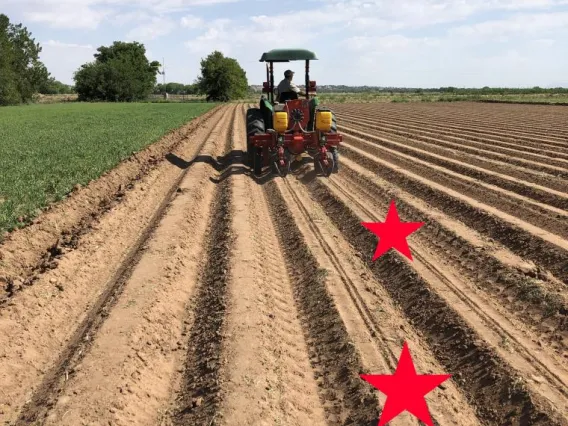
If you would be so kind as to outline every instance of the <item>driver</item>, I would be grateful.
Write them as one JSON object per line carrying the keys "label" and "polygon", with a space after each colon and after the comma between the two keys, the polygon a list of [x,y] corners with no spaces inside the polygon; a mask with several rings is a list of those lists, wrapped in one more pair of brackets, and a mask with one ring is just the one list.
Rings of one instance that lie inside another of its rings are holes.
{"label": "driver", "polygon": [[292,80],[293,78],[294,72],[290,70],[286,70],[284,73],[285,78],[281,81],[277,87],[278,95],[280,99],[284,93],[290,93],[292,92],[300,95],[305,97],[305,93],[300,90]]}

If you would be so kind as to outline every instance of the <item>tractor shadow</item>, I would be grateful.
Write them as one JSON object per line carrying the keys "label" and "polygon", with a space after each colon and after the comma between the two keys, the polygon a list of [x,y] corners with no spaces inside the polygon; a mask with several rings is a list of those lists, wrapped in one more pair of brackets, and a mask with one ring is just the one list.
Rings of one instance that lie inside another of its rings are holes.
{"label": "tractor shadow", "polygon": [[232,175],[244,174],[247,168],[243,161],[245,154],[242,150],[232,150],[232,151],[222,156],[214,157],[210,155],[198,155],[190,161],[185,160],[172,153],[168,153],[165,157],[168,162],[177,167],[183,170],[187,170],[195,164],[198,163],[205,163],[211,165],[217,172],[221,173],[220,178],[210,178],[211,182],[219,183]]}
{"label": "tractor shadow", "polygon": [[[229,177],[235,175],[246,175],[259,185],[263,185],[275,179],[280,178],[269,166],[264,168],[262,174],[258,176],[252,172],[246,161],[246,153],[242,150],[233,150],[222,156],[214,157],[210,155],[198,155],[190,161],[185,160],[172,153],[168,153],[165,157],[168,162],[185,171],[197,163],[205,163],[211,165],[220,175],[214,178],[210,177],[210,181],[216,184],[221,183]],[[313,159],[309,157],[303,157],[301,161],[296,161],[291,164],[289,174],[298,178],[301,182],[305,184],[309,183],[318,177],[313,165]]]}

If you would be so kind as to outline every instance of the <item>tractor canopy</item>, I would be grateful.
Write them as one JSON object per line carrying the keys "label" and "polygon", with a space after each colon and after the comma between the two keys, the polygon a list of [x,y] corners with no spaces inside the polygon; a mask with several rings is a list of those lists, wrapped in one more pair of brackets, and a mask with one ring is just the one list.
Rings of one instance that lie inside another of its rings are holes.
{"label": "tractor canopy", "polygon": [[301,60],[318,60],[315,53],[311,51],[303,49],[273,49],[263,54],[259,62],[285,62]]}

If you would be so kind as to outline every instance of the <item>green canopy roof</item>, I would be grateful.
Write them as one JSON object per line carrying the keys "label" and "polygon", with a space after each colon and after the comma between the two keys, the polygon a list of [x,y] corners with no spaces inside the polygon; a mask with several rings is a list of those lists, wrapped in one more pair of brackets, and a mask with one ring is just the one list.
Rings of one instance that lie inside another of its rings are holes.
{"label": "green canopy roof", "polygon": [[263,53],[260,62],[286,62],[300,60],[317,60],[316,54],[311,51],[303,49],[276,49]]}

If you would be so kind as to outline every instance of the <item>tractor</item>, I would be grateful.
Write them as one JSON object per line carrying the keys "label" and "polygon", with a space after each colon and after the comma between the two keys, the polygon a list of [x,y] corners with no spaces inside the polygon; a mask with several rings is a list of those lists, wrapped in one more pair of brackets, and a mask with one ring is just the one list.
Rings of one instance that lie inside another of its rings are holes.
{"label": "tractor", "polygon": [[[284,178],[289,172],[291,163],[302,158],[306,152],[313,160],[316,172],[326,177],[338,171],[338,159],[337,150],[342,138],[338,131],[334,113],[328,108],[320,106],[316,94],[316,82],[309,79],[310,60],[317,60],[315,53],[304,49],[276,49],[263,53],[260,62],[266,62],[266,80],[263,85],[259,107],[248,109],[246,114],[247,134],[247,163],[256,176],[261,175],[264,167],[269,166],[272,171]],[[289,62],[291,61],[305,61],[305,98],[300,99],[298,94],[291,92],[276,95],[274,80],[274,63]]]}

